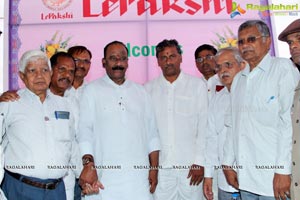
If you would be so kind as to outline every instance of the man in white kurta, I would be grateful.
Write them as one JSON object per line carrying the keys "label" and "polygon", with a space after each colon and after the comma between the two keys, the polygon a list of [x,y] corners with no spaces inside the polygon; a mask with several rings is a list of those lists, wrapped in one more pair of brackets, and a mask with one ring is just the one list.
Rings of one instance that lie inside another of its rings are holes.
{"label": "man in white kurta", "polygon": [[[209,103],[208,120],[206,142],[206,159],[204,187],[204,193],[207,199],[211,200],[213,196],[212,191],[212,181],[217,182],[218,188],[218,195],[219,199],[231,199],[232,195],[239,191],[234,188],[228,184],[225,177],[221,166],[223,158],[223,150],[225,141],[227,136],[228,126],[228,111],[230,108],[230,95],[229,91],[234,77],[240,70],[244,68],[245,64],[238,51],[238,49],[234,48],[226,48],[219,50],[215,56],[216,66],[216,71],[218,76],[222,82],[223,86],[218,85],[214,88],[215,93]],[[218,173],[218,177],[213,179],[214,174],[215,168]],[[232,166],[234,170],[238,166]]]}
{"label": "man in white kurta", "polygon": [[[150,98],[142,86],[125,79],[125,72],[128,66],[127,48],[122,42],[114,41],[105,48],[105,54],[102,62],[107,71],[107,75],[89,84],[84,91],[80,103],[79,137],[78,138],[81,151],[84,156],[89,155],[93,156],[94,167],[98,172],[97,176],[105,188],[96,194],[85,195],[85,199],[120,200],[130,200],[134,199],[151,200],[151,183],[152,179],[150,174],[153,172],[157,175],[157,169],[149,170],[152,163],[152,154],[160,149],[160,145],[155,120],[155,115],[150,102]],[[89,162],[84,167],[80,181],[82,186],[85,186],[83,177],[84,172],[89,170]],[[89,189],[83,188],[84,193]],[[85,182],[88,183],[88,178]]]}
{"label": "man in white kurta", "polygon": [[181,50],[176,40],[165,40],[156,46],[158,65],[162,68],[163,74],[157,78],[147,83],[145,86],[152,99],[155,109],[157,123],[162,146],[160,153],[160,165],[162,168],[159,172],[159,179],[157,189],[155,193],[155,199],[160,200],[175,200],[179,199],[194,200],[198,200],[202,198],[202,184],[200,184],[203,178],[203,169],[199,169],[204,165],[205,131],[205,127],[207,120],[207,89],[205,83],[200,79],[186,74],[180,70],[181,56]]}

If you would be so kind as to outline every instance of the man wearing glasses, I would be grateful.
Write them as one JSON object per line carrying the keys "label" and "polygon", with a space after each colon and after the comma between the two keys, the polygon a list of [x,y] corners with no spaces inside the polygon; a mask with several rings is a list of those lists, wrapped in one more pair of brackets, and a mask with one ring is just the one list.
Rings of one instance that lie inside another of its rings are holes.
{"label": "man wearing glasses", "polygon": [[[231,115],[232,129],[229,133],[224,149],[224,173],[229,184],[241,191],[241,196],[243,200],[257,199],[262,200],[286,199],[289,195],[291,167],[291,148],[292,136],[291,109],[294,92],[297,82],[294,75],[293,64],[289,59],[271,57],[268,52],[271,44],[271,38],[268,26],[263,22],[259,20],[249,20],[240,25],[238,32],[238,47],[243,59],[247,61],[249,65],[236,76],[231,88]],[[237,169],[237,173],[230,168],[235,162],[242,167]]]}
{"label": "man wearing glasses", "polygon": [[159,170],[158,185],[154,196],[156,200],[199,200],[203,199],[202,181],[204,174],[205,129],[207,120],[207,91],[205,83],[200,79],[186,74],[182,72],[180,67],[182,58],[180,46],[176,40],[162,40],[156,47],[156,56],[158,64],[162,71],[162,75],[146,84],[145,86],[151,97],[154,105],[158,126],[158,130],[162,145],[160,153],[160,166],[163,168]]}
{"label": "man wearing glasses", "polygon": [[79,99],[83,90],[87,83],[86,84],[85,78],[88,74],[91,64],[92,55],[91,51],[84,46],[74,46],[70,48],[69,47],[68,52],[74,59],[76,67],[75,72],[74,81],[71,88],[67,90],[65,96],[75,95],[76,98]]}
{"label": "man wearing glasses", "polygon": [[236,74],[240,71],[245,67],[245,61],[241,57],[237,49],[228,47],[220,50],[218,52],[215,56],[216,65],[215,69],[220,80],[224,87],[218,91],[212,98],[209,105],[208,120],[207,134],[206,141],[206,155],[205,176],[203,186],[204,193],[205,197],[209,200],[213,200],[213,192],[212,185],[213,179],[214,169],[217,169],[217,176],[214,180],[214,182],[217,182],[218,188],[218,198],[223,200],[231,199],[233,195],[239,195],[237,190],[231,186],[227,183],[222,169],[221,164],[223,156],[223,149],[228,129],[228,124],[225,125],[226,121],[225,118],[230,107],[230,91],[231,85]]}

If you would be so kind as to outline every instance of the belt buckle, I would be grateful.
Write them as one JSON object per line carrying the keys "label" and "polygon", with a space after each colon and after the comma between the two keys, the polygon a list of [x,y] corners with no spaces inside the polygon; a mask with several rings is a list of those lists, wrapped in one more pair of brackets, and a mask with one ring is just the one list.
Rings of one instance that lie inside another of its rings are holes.
{"label": "belt buckle", "polygon": [[46,183],[45,185],[45,189],[51,189],[49,190],[55,189],[57,183],[55,183],[49,182],[51,183]]}

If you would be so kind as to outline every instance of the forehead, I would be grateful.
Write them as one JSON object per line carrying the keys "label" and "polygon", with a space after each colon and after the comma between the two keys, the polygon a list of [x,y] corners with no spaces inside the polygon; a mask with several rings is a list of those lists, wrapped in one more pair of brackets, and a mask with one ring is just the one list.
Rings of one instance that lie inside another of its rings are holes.
{"label": "forehead", "polygon": [[216,63],[218,63],[218,64],[223,62],[230,61],[234,61],[236,60],[234,56],[231,52],[227,51],[225,51],[217,57],[216,57],[215,61],[216,59]]}
{"label": "forehead", "polygon": [[109,46],[108,45],[107,51],[107,55],[116,55],[118,54],[123,55],[127,55],[127,52],[125,47],[121,44],[113,44]]}
{"label": "forehead", "polygon": [[75,63],[73,59],[68,57],[58,57],[57,61],[57,65],[63,66],[67,66],[70,67],[75,68]]}
{"label": "forehead", "polygon": [[294,33],[287,35],[287,40],[291,40],[295,38],[299,38],[300,36],[300,32],[295,32],[297,33]]}
{"label": "forehead", "polygon": [[48,64],[48,63],[45,59],[41,58],[35,58],[37,59],[29,60],[28,62],[25,69],[29,67],[45,67],[45,66],[49,67]]}
{"label": "forehead", "polygon": [[250,35],[253,36],[259,35],[260,33],[257,27],[255,26],[250,26],[252,27],[248,27],[242,30],[238,33],[238,36],[239,38]]}
{"label": "forehead", "polygon": [[85,50],[81,52],[80,51],[76,51],[72,56],[75,58],[82,58],[87,59],[85,58],[90,58],[90,56],[88,52],[88,51]]}
{"label": "forehead", "polygon": [[200,51],[198,54],[198,56],[202,57],[205,56],[210,55],[214,55],[213,52],[214,51],[209,50],[205,50],[207,49]]}
{"label": "forehead", "polygon": [[177,50],[178,49],[174,46],[166,46],[168,47],[164,47],[164,49],[159,53],[160,55],[163,54],[168,54],[166,55],[171,54],[178,53]]}

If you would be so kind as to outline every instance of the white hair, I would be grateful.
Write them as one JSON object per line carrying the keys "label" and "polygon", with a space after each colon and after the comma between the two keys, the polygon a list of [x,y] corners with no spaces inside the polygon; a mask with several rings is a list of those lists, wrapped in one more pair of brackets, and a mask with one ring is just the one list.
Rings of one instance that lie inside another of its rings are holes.
{"label": "white hair", "polygon": [[48,66],[51,71],[51,67],[50,61],[46,54],[43,52],[39,50],[28,50],[30,51],[26,51],[22,56],[19,61],[19,72],[25,73],[25,69],[29,62],[33,62],[39,59],[41,59],[45,60],[48,65]]}

